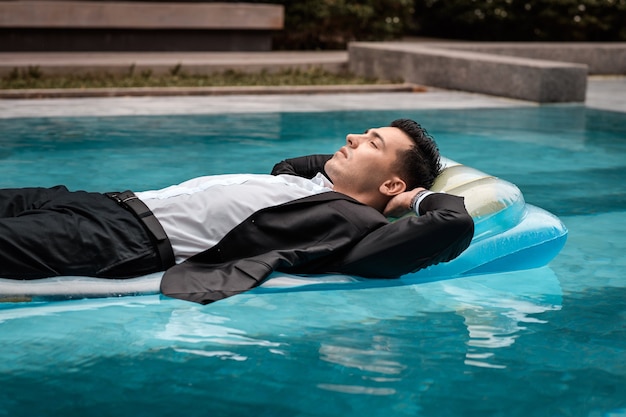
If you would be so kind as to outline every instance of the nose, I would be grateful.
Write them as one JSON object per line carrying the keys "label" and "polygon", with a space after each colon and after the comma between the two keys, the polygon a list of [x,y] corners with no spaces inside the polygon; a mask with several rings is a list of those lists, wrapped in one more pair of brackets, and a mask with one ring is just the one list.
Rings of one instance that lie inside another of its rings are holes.
{"label": "nose", "polygon": [[346,142],[349,147],[354,148],[358,147],[361,140],[361,135],[355,134],[348,134],[346,137]]}

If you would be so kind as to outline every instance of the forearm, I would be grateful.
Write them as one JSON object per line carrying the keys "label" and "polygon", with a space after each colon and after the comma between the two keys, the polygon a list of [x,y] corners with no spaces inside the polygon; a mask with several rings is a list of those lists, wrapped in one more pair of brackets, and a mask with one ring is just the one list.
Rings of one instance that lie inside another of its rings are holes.
{"label": "forearm", "polygon": [[462,198],[442,193],[433,193],[424,197],[419,206],[419,216],[408,216],[375,230],[359,242],[337,265],[337,272],[377,278],[392,278],[441,262],[445,262],[455,258],[468,247],[473,236],[474,226],[473,220],[466,210]]}

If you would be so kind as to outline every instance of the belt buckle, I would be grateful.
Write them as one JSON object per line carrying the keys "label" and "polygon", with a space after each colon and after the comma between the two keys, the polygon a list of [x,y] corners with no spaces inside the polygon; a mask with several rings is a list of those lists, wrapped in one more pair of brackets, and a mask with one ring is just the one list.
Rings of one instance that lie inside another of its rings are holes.
{"label": "belt buckle", "polygon": [[120,202],[124,204],[127,204],[128,201],[133,200],[137,200],[138,198],[137,196],[133,194],[123,199],[120,199]]}
{"label": "belt buckle", "polygon": [[109,193],[105,193],[107,197],[115,201],[116,203],[121,204],[123,203],[122,199],[119,197],[119,193],[111,192],[107,192]]}
{"label": "belt buckle", "polygon": [[117,193],[119,192],[109,192],[111,193],[106,193],[107,196],[112,199],[118,204],[123,207],[128,208],[129,208],[128,201],[138,199],[138,197],[133,193],[129,195],[125,192]]}

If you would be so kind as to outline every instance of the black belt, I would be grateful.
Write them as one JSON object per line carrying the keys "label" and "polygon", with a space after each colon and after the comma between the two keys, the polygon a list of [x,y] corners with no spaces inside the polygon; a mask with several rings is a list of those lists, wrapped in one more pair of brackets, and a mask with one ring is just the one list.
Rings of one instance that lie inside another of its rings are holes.
{"label": "black belt", "polygon": [[134,213],[137,217],[145,226],[151,234],[158,252],[164,270],[174,265],[175,261],[173,251],[169,240],[161,224],[148,207],[131,191],[125,191],[120,193],[117,192],[105,193],[106,196],[114,200],[121,206]]}

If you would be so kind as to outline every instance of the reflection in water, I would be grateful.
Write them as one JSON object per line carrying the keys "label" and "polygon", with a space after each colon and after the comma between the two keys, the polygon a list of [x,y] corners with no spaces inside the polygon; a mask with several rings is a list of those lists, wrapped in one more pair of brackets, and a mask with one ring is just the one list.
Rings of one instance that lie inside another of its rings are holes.
{"label": "reflection in water", "polygon": [[[320,349],[320,355],[322,360],[347,367],[385,375],[398,375],[407,367],[399,363],[389,359],[383,359],[385,352],[374,347],[370,350],[345,347],[323,344]],[[393,354],[386,351],[388,356]]]}
{"label": "reflection in water", "polygon": [[560,285],[556,276],[550,268],[543,268],[539,270],[526,271],[504,274],[480,276],[464,279],[437,282],[432,284],[440,286],[442,293],[448,297],[444,305],[463,317],[469,336],[465,365],[492,368],[507,368],[496,361],[496,349],[507,348],[514,344],[517,338],[523,335],[527,323],[541,324],[546,322],[534,316],[548,311],[560,310],[562,301]]}
{"label": "reflection in water", "polygon": [[[437,313],[453,313],[463,318],[468,337],[463,355],[465,365],[486,368],[505,369],[506,363],[498,359],[498,351],[512,346],[518,338],[523,336],[528,324],[545,324],[538,314],[561,309],[562,298],[560,285],[556,276],[549,267],[533,270],[462,278],[412,285],[401,299],[393,289],[375,288],[370,291],[380,292],[379,302],[366,306],[350,302],[350,291],[322,291],[323,299],[313,292],[290,293],[297,301],[301,296],[307,299],[307,309],[300,308],[301,301],[293,304],[286,292],[277,297],[253,297],[242,303],[234,299],[224,303],[217,303],[210,309],[196,306],[173,310],[164,329],[155,335],[157,339],[176,343],[176,351],[184,353],[233,360],[244,360],[248,358],[236,346],[252,345],[266,347],[270,353],[287,355],[294,340],[288,338],[283,342],[270,341],[281,334],[267,329],[259,334],[257,324],[262,321],[265,327],[280,329],[284,323],[300,322],[309,324],[305,329],[342,327],[349,323],[370,323],[394,318],[396,313],[415,317],[425,314],[425,326],[434,327],[427,321]],[[370,328],[364,333],[327,337],[319,344],[319,360],[353,371],[358,377],[359,384],[336,384],[331,381],[320,381],[318,388],[346,393],[361,393],[375,395],[391,395],[395,391],[390,385],[402,379],[410,365],[403,344],[393,336],[380,334],[376,329]],[[335,314],[328,314],[328,305],[342,306]],[[281,301],[287,305],[274,305],[271,301]]]}
{"label": "reflection in water", "polygon": [[239,355],[233,352],[227,351],[209,351],[197,349],[173,349],[180,353],[186,353],[206,357],[218,357],[221,359],[228,359],[238,361],[244,361],[248,359],[246,356]]}
{"label": "reflection in water", "polygon": [[[385,386],[375,387],[366,384],[367,380],[383,384],[402,380],[399,375],[408,367],[393,358],[398,354],[389,350],[390,341],[384,336],[373,336],[373,342],[369,349],[341,346],[335,344],[323,343],[319,350],[321,360],[347,368],[357,369],[362,372],[363,385],[349,385],[341,384],[321,383],[316,386],[324,390],[354,394],[381,395],[392,395],[397,392],[394,388]],[[344,343],[349,344],[355,341],[345,338]],[[341,338],[333,342],[338,343],[342,342]]]}
{"label": "reflection in water", "polygon": [[[536,316],[548,311],[560,310],[562,302],[561,288],[557,278],[551,269],[543,268],[538,270],[447,280],[414,285],[413,306],[418,306],[418,311],[413,311],[414,315],[430,313],[433,318],[435,313],[452,312],[461,317],[469,337],[465,342],[464,365],[484,368],[505,369],[507,364],[498,360],[497,351],[511,347],[523,334],[529,324],[543,324],[547,322]],[[376,335],[366,350],[362,339],[358,342],[345,336],[337,337],[322,344],[319,352],[320,360],[358,371],[364,386],[323,384],[318,385],[323,389],[354,393],[370,393],[374,388],[366,385],[378,382],[382,386],[376,389],[391,393],[392,388],[383,386],[387,383],[402,380],[406,370],[410,368],[403,346],[387,336]],[[396,311],[403,310],[399,300],[396,300]]]}
{"label": "reflection in water", "polygon": [[[223,325],[231,319],[225,317],[208,313],[200,307],[173,311],[163,331],[156,333],[155,338],[173,342],[186,346],[190,344],[196,345],[200,344],[207,345],[205,349],[197,348],[193,349],[178,347],[173,348],[178,352],[207,357],[216,357],[244,362],[248,357],[235,352],[211,349],[210,345],[241,346],[248,346],[253,345],[274,348],[281,346],[281,343],[272,342],[247,336],[246,331],[237,328]],[[281,350],[273,349],[270,352],[281,354]]]}
{"label": "reflection in water", "polygon": [[392,395],[396,393],[396,390],[391,388],[379,388],[360,386],[341,385],[333,384],[318,384],[318,388],[325,390],[352,394],[381,395]]}

